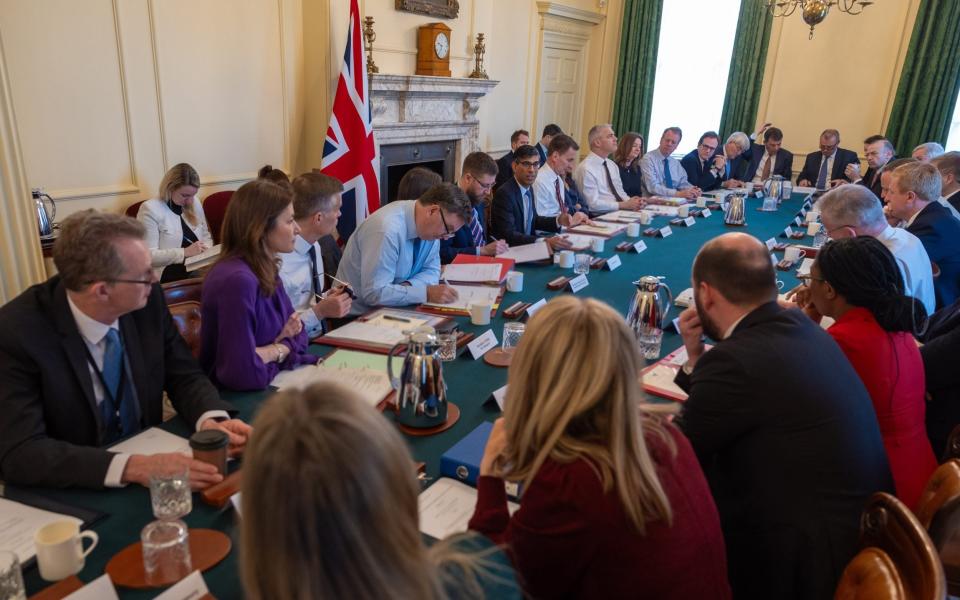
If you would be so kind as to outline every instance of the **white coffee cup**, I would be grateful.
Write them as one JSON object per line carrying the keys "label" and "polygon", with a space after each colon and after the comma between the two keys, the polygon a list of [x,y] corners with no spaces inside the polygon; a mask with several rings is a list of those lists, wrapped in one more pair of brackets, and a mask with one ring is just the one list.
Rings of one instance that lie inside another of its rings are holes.
{"label": "white coffee cup", "polygon": [[604,239],[598,237],[591,240],[590,246],[592,251],[597,252],[602,252],[604,249]]}
{"label": "white coffee cup", "polygon": [[560,257],[559,262],[559,266],[562,268],[572,268],[574,261],[574,252],[568,250],[564,250],[559,253]]}
{"label": "white coffee cup", "polygon": [[475,303],[470,305],[470,311],[471,323],[475,325],[486,325],[490,323],[490,313],[492,309],[492,305],[483,303]]}
{"label": "white coffee cup", "polygon": [[820,231],[821,225],[819,222],[814,221],[812,222],[808,222],[807,229],[807,235],[814,236]]}
{"label": "white coffee cup", "polygon": [[699,208],[705,208],[707,200],[705,196],[701,196],[697,198],[696,202],[696,206]]}
{"label": "white coffee cup", "polygon": [[652,217],[650,213],[646,211],[641,211],[641,214],[639,223],[643,225],[649,225],[651,221]]}
{"label": "white coffee cup", "polygon": [[683,205],[679,207],[678,208],[678,216],[681,218],[687,218],[689,215],[689,206],[687,205]]}
{"label": "white coffee cup", "polygon": [[[35,533],[34,539],[36,548],[36,556],[41,577],[47,581],[58,581],[82,571],[85,563],[85,557],[98,545],[98,535],[92,531],[80,531],[79,524],[73,521],[61,520],[47,524]],[[91,545],[84,551],[82,542],[83,538],[91,539]]]}
{"label": "white coffee cup", "polygon": [[627,236],[634,238],[640,236],[640,224],[636,223],[629,223],[627,226]]}
{"label": "white coffee cup", "polygon": [[796,246],[789,246],[785,249],[784,256],[785,260],[792,262],[796,262],[806,256],[806,254],[804,250]]}
{"label": "white coffee cup", "polygon": [[805,219],[808,224],[818,222],[820,213],[812,210],[806,213]]}
{"label": "white coffee cup", "polygon": [[513,292],[519,292],[523,290],[523,273],[519,271],[509,271],[507,275],[507,290]]}

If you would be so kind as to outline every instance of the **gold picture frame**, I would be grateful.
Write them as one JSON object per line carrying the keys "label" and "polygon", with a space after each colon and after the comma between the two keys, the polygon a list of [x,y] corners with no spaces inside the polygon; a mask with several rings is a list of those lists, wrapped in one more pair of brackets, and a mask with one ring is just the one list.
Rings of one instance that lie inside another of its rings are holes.
{"label": "gold picture frame", "polygon": [[458,17],[459,9],[459,2],[456,0],[396,0],[395,7],[397,10],[438,17],[453,19]]}

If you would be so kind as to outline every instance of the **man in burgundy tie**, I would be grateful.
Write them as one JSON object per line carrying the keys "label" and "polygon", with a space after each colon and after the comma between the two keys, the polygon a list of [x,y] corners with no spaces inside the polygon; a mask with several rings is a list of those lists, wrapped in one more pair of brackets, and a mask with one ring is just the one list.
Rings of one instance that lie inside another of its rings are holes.
{"label": "man in burgundy tie", "polygon": [[579,211],[582,207],[577,206],[568,191],[566,179],[574,170],[577,164],[577,153],[579,146],[573,138],[564,134],[560,134],[552,138],[548,148],[546,161],[540,168],[533,187],[536,200],[537,215],[557,217],[562,213],[572,215]]}
{"label": "man in burgundy tie", "polygon": [[498,165],[490,156],[482,152],[473,152],[465,158],[457,185],[466,193],[474,209],[474,218],[468,222],[450,239],[441,240],[440,252],[441,264],[447,264],[453,261],[457,254],[493,256],[505,252],[509,246],[504,240],[487,241],[488,235],[486,223],[486,206],[498,172]]}

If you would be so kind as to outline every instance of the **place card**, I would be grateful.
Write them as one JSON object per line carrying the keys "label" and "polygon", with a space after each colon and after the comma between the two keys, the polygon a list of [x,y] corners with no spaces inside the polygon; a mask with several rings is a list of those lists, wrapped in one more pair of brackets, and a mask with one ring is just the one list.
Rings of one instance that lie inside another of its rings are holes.
{"label": "place card", "polygon": [[712,213],[711,212],[709,208],[704,208],[701,212],[701,216],[704,218],[710,217]]}
{"label": "place card", "polygon": [[803,222],[803,221],[800,216],[796,217],[795,217],[794,221],[793,221],[796,226],[802,226]]}
{"label": "place card", "polygon": [[569,280],[569,285],[571,293],[576,293],[589,285],[587,277],[584,273]]}
{"label": "place card", "polygon": [[486,352],[496,347],[498,343],[498,341],[492,329],[490,329],[470,342],[467,347],[474,360],[481,358]]}
{"label": "place card", "polygon": [[689,216],[683,220],[683,222],[686,227],[690,227],[694,225],[695,225],[696,222],[694,217],[693,216]]}
{"label": "place card", "polygon": [[504,410],[504,406],[505,396],[507,391],[507,387],[506,385],[492,392],[491,396],[496,403],[501,412]]}
{"label": "place card", "polygon": [[196,570],[163,593],[157,596],[154,600],[197,600],[209,594],[208,588],[200,572]]}
{"label": "place card", "polygon": [[679,316],[675,318],[674,318],[671,323],[677,333],[680,333],[680,328],[679,321],[680,317]]}
{"label": "place card", "polygon": [[639,254],[647,249],[647,247],[644,241],[641,240],[631,245],[631,247],[634,252]]}
{"label": "place card", "polygon": [[661,238],[665,238],[671,235],[672,235],[672,231],[669,225],[667,226],[662,227],[664,228],[659,229],[658,233]]}
{"label": "place card", "polygon": [[788,238],[792,237],[794,232],[793,233],[792,227],[788,226],[783,230],[783,235]]}
{"label": "place card", "polygon": [[614,255],[606,259],[606,267],[610,272],[616,269],[621,265],[621,261],[620,256]]}
{"label": "place card", "polygon": [[771,238],[765,241],[765,243],[768,251],[772,252],[776,246],[776,242],[775,238]]}
{"label": "place card", "polygon": [[536,312],[546,304],[546,299],[542,297],[542,299],[532,304],[526,309],[526,313],[528,318],[532,317]]}

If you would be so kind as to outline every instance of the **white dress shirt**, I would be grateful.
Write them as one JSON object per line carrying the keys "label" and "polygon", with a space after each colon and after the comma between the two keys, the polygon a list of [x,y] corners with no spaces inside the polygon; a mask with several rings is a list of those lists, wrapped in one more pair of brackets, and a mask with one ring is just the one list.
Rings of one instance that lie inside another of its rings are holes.
{"label": "white dress shirt", "polygon": [[905,229],[888,226],[875,238],[890,250],[900,267],[904,280],[906,294],[920,301],[930,315],[935,311],[936,304],[931,263],[929,257],[920,240],[914,235]]}
{"label": "white dress shirt", "polygon": [[[536,202],[536,212],[540,216],[558,217],[561,213],[561,203],[566,212],[565,191],[565,182],[547,162],[539,169],[537,177],[533,185]],[[560,188],[560,198],[558,203],[556,187],[558,180]]]}
{"label": "white dress shirt", "polygon": [[[687,173],[678,160],[672,157],[662,155],[658,147],[643,156],[640,165],[643,181],[643,186],[647,194],[658,196],[672,197],[676,195],[676,191],[692,187],[688,179]],[[667,186],[663,160],[666,159],[671,178],[672,186]]]}
{"label": "white dress shirt", "polygon": [[[100,322],[90,317],[81,311],[67,294],[68,305],[87,348],[96,365],[96,369],[102,373],[106,342],[106,336],[110,329],[116,329],[119,333],[119,320],[108,325]],[[131,455],[122,453],[117,453],[110,463],[104,481],[105,487],[120,487],[124,485],[121,481],[125,467]],[[93,365],[88,365],[96,403],[98,408],[105,398],[105,392],[99,376]],[[230,418],[226,411],[216,410],[203,413],[195,425],[198,431],[202,423],[209,418]]]}
{"label": "white dress shirt", "polygon": [[[171,264],[179,264],[184,262],[183,233],[180,216],[173,212],[164,200],[150,199],[141,204],[137,216],[146,228],[146,243],[151,252],[152,264],[158,277],[163,268]],[[200,202],[194,199],[194,212],[198,221],[195,226],[184,220],[199,240],[209,247],[214,245]]]}
{"label": "white dress shirt", "polygon": [[312,246],[315,250],[316,256],[315,263],[318,281],[316,287],[318,291],[323,291],[324,281],[324,272],[320,245],[316,241],[312,245],[299,235],[296,235],[294,252],[280,254],[281,262],[280,275],[283,286],[294,308],[299,315],[309,338],[317,337],[323,333],[323,324],[312,308],[318,301],[314,295],[309,251]]}
{"label": "white dress shirt", "polygon": [[[753,183],[759,182],[763,183],[762,176],[766,162],[771,156],[765,151],[764,151],[755,173],[752,179]],[[779,153],[772,155],[772,162],[769,172],[772,175],[775,171],[777,163],[776,160]],[[828,175],[828,182],[829,180],[829,173]]]}
{"label": "white dress shirt", "polygon": [[631,198],[623,189],[618,166],[612,161],[591,152],[578,166],[574,173],[574,179],[585,203],[591,211],[600,212],[617,210],[619,207],[617,197],[611,192],[604,166],[608,171],[615,190],[621,201]]}

